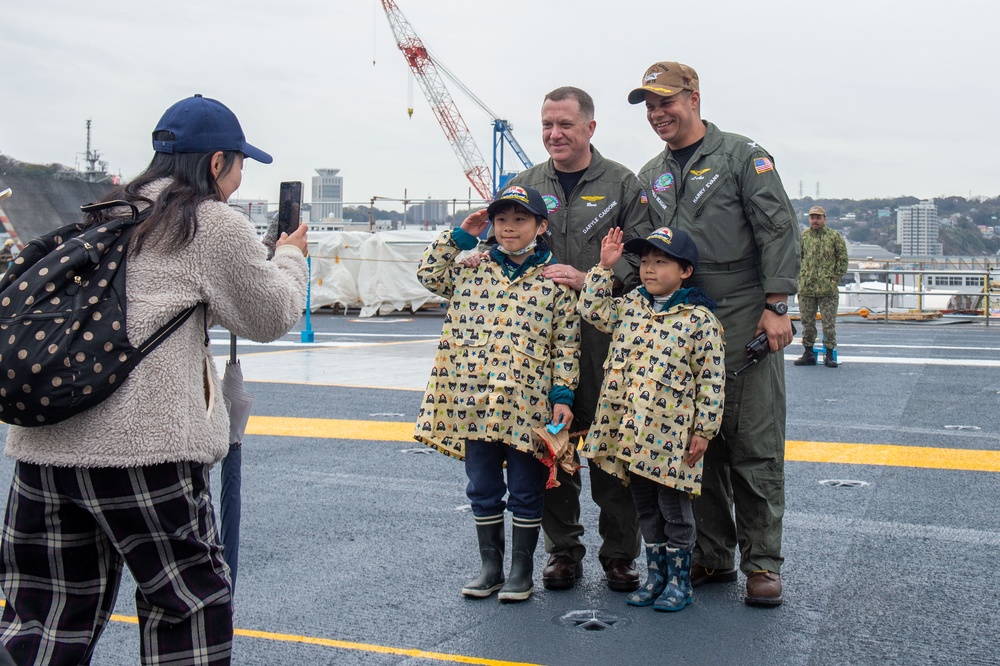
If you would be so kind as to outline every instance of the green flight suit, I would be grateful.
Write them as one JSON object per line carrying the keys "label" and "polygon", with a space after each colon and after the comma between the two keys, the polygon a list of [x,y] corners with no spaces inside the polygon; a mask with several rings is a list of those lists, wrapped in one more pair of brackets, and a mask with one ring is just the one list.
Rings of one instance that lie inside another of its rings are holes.
{"label": "green flight suit", "polygon": [[[563,192],[552,159],[517,174],[507,184],[531,186],[542,194],[548,209],[548,243],[557,261],[586,272],[599,263],[602,240],[613,226],[622,227],[626,239],[638,236],[645,237],[653,230],[636,175],[626,167],[605,158],[591,145],[591,163],[572,192]],[[641,539],[636,512],[630,491],[621,482],[595,466],[590,465],[591,496],[600,509],[598,529],[602,539],[598,557],[605,569],[611,559],[634,560],[640,553]],[[545,550],[550,553],[570,555],[577,563],[583,559],[586,549],[580,539],[584,532],[580,517],[580,496],[582,484],[579,472],[572,475],[560,471],[557,478],[561,486],[545,491],[543,523]],[[611,338],[584,321],[581,331],[580,360],[580,382],[574,396],[572,432],[585,432],[593,421],[603,381],[603,369]],[[639,261],[625,258],[615,266],[615,276],[628,288],[639,283],[635,271]]]}
{"label": "green flight suit", "polygon": [[746,363],[744,347],[755,335],[768,293],[793,294],[797,290],[800,256],[800,233],[792,207],[769,154],[755,142],[743,136],[723,132],[706,122],[706,136],[682,171],[668,148],[647,163],[639,173],[656,225],[687,230],[699,248],[699,263],[689,283],[702,289],[718,303],[715,312],[725,328],[727,378],[721,435],[710,442],[705,460],[702,494],[693,504],[698,525],[698,538],[693,560],[707,568],[732,569],[735,549],[739,544],[742,571],[767,570],[780,573],[782,521],[784,510],[785,385],[783,352],[773,353],[738,377],[732,374]]}

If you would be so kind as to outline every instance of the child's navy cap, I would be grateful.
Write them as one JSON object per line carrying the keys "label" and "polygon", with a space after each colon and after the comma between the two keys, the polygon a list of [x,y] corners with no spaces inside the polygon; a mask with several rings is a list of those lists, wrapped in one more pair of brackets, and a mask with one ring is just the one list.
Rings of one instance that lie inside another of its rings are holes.
{"label": "child's navy cap", "polygon": [[651,246],[673,257],[687,262],[696,270],[698,262],[698,250],[691,236],[683,230],[672,229],[668,227],[663,227],[656,230],[646,238],[634,238],[624,243],[625,251],[641,255],[647,247]]}
{"label": "child's navy cap", "polygon": [[235,114],[221,102],[197,94],[173,104],[163,115],[153,132],[168,131],[173,133],[174,140],[153,140],[154,151],[164,153],[197,153],[219,151],[234,151],[265,164],[269,164],[274,160],[269,154],[246,142],[244,133]]}
{"label": "child's navy cap", "polygon": [[543,218],[547,218],[548,212],[545,202],[540,193],[532,187],[515,185],[506,188],[487,208],[488,217],[492,219],[494,212],[507,202],[515,202],[534,214]]}

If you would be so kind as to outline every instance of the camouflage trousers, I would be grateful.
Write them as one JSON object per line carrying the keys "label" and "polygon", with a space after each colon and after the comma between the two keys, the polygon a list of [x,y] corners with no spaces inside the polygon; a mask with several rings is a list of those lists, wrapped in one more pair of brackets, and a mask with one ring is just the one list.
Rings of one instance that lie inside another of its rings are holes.
{"label": "camouflage trousers", "polygon": [[828,349],[834,349],[836,345],[836,323],[839,295],[823,296],[805,296],[799,295],[798,300],[802,326],[802,343],[805,348],[809,349],[813,348],[817,334],[816,316],[817,310],[822,314],[823,346]]}

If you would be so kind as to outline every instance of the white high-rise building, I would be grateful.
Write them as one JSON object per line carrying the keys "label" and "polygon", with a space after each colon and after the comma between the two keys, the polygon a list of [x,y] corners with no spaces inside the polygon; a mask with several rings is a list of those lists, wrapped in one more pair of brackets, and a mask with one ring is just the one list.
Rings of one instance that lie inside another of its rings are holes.
{"label": "white high-rise building", "polygon": [[316,170],[317,175],[312,178],[311,220],[318,221],[328,218],[341,220],[343,216],[343,178],[337,175],[341,169],[325,168]]}
{"label": "white high-rise building", "polygon": [[932,200],[925,200],[916,205],[900,207],[897,211],[897,241],[901,247],[901,256],[941,256],[943,252],[942,245],[938,242],[939,230],[939,221],[936,207]]}

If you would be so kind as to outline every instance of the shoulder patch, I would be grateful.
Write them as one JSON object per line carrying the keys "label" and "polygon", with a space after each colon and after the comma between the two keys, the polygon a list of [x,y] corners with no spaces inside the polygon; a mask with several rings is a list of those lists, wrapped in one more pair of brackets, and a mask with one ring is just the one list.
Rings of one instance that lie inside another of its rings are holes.
{"label": "shoulder patch", "polygon": [[666,172],[657,177],[653,182],[652,186],[654,192],[663,192],[669,190],[672,186],[675,178],[671,172]]}
{"label": "shoulder patch", "polygon": [[543,194],[542,197],[545,203],[548,213],[552,213],[557,211],[561,207],[561,203],[555,195],[551,194]]}
{"label": "shoulder patch", "polygon": [[754,163],[755,170],[758,174],[762,174],[766,172],[774,170],[773,164],[770,159],[766,158],[755,158]]}

